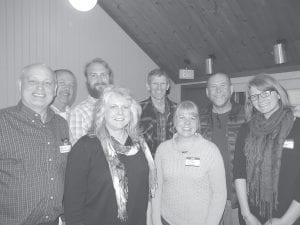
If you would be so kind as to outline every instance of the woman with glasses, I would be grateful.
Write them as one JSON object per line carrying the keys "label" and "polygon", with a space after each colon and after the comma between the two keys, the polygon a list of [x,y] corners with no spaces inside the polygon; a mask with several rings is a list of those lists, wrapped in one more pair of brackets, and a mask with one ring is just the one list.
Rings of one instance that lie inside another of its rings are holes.
{"label": "woman with glasses", "polygon": [[192,101],[183,101],[178,105],[174,115],[174,124],[176,129],[176,133],[173,138],[162,143],[158,148],[155,157],[155,161],[157,169],[158,187],[155,196],[152,201],[152,220],[154,225],[218,225],[225,207],[226,197],[226,186],[225,171],[222,157],[216,145],[202,137],[198,132],[200,124],[197,106]]}
{"label": "woman with glasses", "polygon": [[241,215],[246,225],[282,225],[300,224],[299,215],[300,217],[300,119],[294,117],[286,91],[275,79],[268,75],[257,75],[248,83],[246,93],[247,98],[245,105],[247,123],[241,126],[237,140],[235,153],[233,174],[238,198],[241,209]]}

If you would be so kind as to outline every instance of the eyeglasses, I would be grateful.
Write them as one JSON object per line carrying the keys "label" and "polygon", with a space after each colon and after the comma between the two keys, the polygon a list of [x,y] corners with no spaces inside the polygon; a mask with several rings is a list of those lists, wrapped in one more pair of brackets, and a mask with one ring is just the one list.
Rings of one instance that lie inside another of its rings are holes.
{"label": "eyeglasses", "polygon": [[99,77],[104,78],[108,78],[109,76],[109,74],[105,73],[91,73],[87,74],[88,77],[94,79]]}
{"label": "eyeglasses", "polygon": [[250,95],[249,98],[252,102],[255,101],[256,101],[260,98],[259,97],[263,99],[264,99],[270,96],[273,90],[268,90],[264,91],[258,94]]}

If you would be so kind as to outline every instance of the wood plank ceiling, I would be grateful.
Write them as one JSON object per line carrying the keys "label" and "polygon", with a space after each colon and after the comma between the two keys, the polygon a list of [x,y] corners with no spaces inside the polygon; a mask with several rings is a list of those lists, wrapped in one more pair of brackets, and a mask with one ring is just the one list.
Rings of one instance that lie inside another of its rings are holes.
{"label": "wood plank ceiling", "polygon": [[195,81],[200,81],[206,79],[205,70],[205,59],[210,55],[215,55],[214,72],[224,72],[230,74],[234,77],[242,75],[243,72],[283,66],[274,64],[273,47],[277,40],[285,40],[288,61],[284,66],[300,65],[300,0],[99,0],[98,3],[123,29],[149,56],[156,64],[167,71],[175,83],[187,82],[178,79],[178,72],[180,68],[187,68],[195,70]]}

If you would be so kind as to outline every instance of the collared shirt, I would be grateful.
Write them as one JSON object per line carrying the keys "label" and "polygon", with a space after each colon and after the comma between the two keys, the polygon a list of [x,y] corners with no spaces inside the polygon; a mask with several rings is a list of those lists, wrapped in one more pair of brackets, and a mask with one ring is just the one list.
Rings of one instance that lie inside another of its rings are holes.
{"label": "collared shirt", "polygon": [[68,106],[66,106],[66,108],[64,112],[61,111],[52,104],[50,107],[54,112],[62,117],[69,123],[70,115],[70,107]]}
{"label": "collared shirt", "polygon": [[91,128],[91,124],[93,119],[93,115],[95,104],[97,100],[97,99],[94,98],[90,96],[88,96],[88,98],[80,103],[74,108],[71,110],[70,117],[70,121],[69,123],[71,140],[72,144],[75,144],[78,139],[88,133],[89,129]]}
{"label": "collared shirt", "polygon": [[159,112],[155,107],[154,110],[155,111],[158,123],[157,124],[157,140],[160,144],[161,143],[166,140],[166,130],[167,118],[169,114],[169,106],[165,107],[165,112],[163,113]]}
{"label": "collared shirt", "polygon": [[150,149],[153,156],[154,156],[156,150],[159,144],[164,141],[169,139],[173,137],[174,132],[173,117],[176,107],[176,103],[173,102],[167,98],[165,100],[165,113],[160,113],[155,107],[152,102],[151,97],[148,98],[140,103],[142,109],[142,113],[140,123],[141,129],[143,133],[145,139]]}
{"label": "collared shirt", "polygon": [[50,109],[48,109],[45,123],[42,122],[40,115],[31,110],[20,102],[17,106],[7,108],[0,110],[0,211],[0,225],[30,225],[54,221],[63,211],[62,204],[64,185],[64,178],[67,156],[67,154],[60,153],[60,147],[63,143],[63,140],[68,140],[68,128],[67,123],[64,119],[57,115]]}

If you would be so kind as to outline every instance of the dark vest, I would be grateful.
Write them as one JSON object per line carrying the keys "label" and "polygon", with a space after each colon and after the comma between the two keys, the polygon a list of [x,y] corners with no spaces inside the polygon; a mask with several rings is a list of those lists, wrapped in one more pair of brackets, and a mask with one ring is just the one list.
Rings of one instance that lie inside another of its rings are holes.
{"label": "dark vest", "polygon": [[[228,149],[230,156],[230,167],[231,181],[232,187],[231,189],[232,191],[230,200],[231,200],[232,208],[236,208],[238,205],[238,201],[235,189],[235,185],[234,185],[232,173],[233,173],[233,163],[235,147],[235,144],[238,132],[240,127],[245,121],[245,116],[244,109],[242,105],[236,103],[232,103],[232,108],[228,116],[226,138],[227,136]],[[203,137],[211,141],[212,139],[212,130],[213,126],[212,122],[212,106],[209,106],[204,114],[201,114],[200,117],[201,133]]]}

